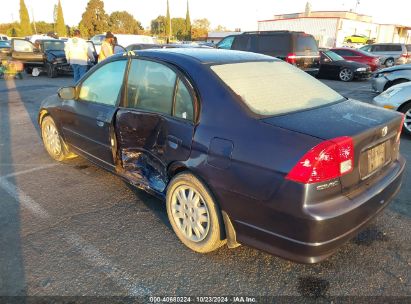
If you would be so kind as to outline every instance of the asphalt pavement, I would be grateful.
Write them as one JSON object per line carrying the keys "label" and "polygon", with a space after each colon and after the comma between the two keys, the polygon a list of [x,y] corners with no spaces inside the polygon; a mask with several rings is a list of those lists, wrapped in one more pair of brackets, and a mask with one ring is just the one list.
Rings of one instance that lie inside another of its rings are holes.
{"label": "asphalt pavement", "polygon": [[[167,218],[165,206],[162,202],[139,190],[132,188],[119,178],[80,158],[58,164],[50,158],[43,148],[36,119],[41,100],[54,93],[59,87],[73,84],[71,77],[64,76],[51,80],[44,76],[33,77],[25,75],[23,80],[0,81],[0,296],[193,296],[294,296],[301,300],[320,299],[325,300],[340,296],[372,296],[411,297],[411,180],[407,178],[398,197],[372,224],[328,259],[316,265],[296,264],[245,246],[234,249],[223,248],[210,254],[196,254],[181,244],[173,232]],[[345,96],[369,103],[374,96],[367,81],[345,83],[334,81],[323,81]],[[411,138],[402,136],[401,151],[408,161],[407,174],[411,173]]]}

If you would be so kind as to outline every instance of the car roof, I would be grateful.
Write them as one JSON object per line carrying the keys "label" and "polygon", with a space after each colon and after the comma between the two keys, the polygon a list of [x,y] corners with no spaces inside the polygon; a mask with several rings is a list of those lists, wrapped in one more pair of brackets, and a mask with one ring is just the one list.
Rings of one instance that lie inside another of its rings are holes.
{"label": "car roof", "polygon": [[208,48],[170,48],[166,49],[154,49],[137,51],[137,54],[143,56],[160,58],[165,60],[170,59],[174,59],[177,57],[188,60],[192,60],[204,64],[219,64],[243,62],[256,61],[280,60],[273,57],[255,53],[231,50],[227,50]]}

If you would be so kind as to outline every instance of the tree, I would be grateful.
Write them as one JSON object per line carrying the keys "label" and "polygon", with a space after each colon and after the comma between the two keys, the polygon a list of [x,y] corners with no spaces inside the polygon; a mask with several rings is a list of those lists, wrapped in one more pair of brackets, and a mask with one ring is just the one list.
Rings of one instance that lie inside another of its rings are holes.
{"label": "tree", "polygon": [[160,36],[162,37],[166,35],[166,30],[165,32],[166,24],[166,17],[160,15],[155,19],[151,21],[151,34],[153,35]]}
{"label": "tree", "polygon": [[189,41],[191,40],[191,20],[189,10],[189,4],[188,0],[187,1],[187,7],[185,23],[185,27],[186,35],[185,39]]}
{"label": "tree", "polygon": [[219,32],[224,32],[231,31],[225,27],[221,25],[219,25],[212,31]]}
{"label": "tree", "polygon": [[182,40],[186,39],[187,35],[186,28],[186,20],[183,18],[173,18],[171,19],[172,31],[172,35],[178,39],[178,40]]}
{"label": "tree", "polygon": [[136,20],[132,15],[125,11],[119,12],[121,11],[115,11],[110,15],[109,19],[109,23],[111,31],[118,34],[138,34],[144,29],[139,21]]}
{"label": "tree", "polygon": [[33,33],[27,8],[25,4],[24,0],[20,0],[20,33],[18,33],[22,36],[28,36],[33,34],[31,33]]}
{"label": "tree", "polygon": [[61,1],[59,0],[58,2],[56,18],[56,26],[55,31],[60,38],[60,36],[64,37],[67,36],[67,31],[66,26],[64,20],[63,12],[61,4]]}
{"label": "tree", "polygon": [[198,19],[194,20],[194,22],[192,26],[192,32],[191,30],[192,35],[192,39],[197,39],[197,40],[206,38],[210,29],[210,22],[208,21],[209,20],[205,18],[203,19]]}
{"label": "tree", "polygon": [[54,32],[54,24],[52,23],[48,23],[43,21],[39,21],[35,23],[37,24],[36,25],[37,31],[39,34],[46,34],[50,32]]}
{"label": "tree", "polygon": [[167,0],[167,9],[165,23],[165,35],[169,38],[171,34],[170,28],[171,26],[171,21],[169,7],[169,1]]}
{"label": "tree", "polygon": [[79,24],[79,28],[82,33],[83,37],[87,38],[99,34],[106,32],[109,28],[109,24],[108,22],[109,18],[104,9],[104,2],[101,0],[90,0],[87,5],[86,9],[82,16],[82,18]]}

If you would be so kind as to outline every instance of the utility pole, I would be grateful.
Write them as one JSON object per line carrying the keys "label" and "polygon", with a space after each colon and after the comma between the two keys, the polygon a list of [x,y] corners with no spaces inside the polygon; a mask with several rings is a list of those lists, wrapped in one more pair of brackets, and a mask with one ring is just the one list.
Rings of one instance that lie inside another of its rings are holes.
{"label": "utility pole", "polygon": [[357,11],[358,5],[360,5],[360,0],[355,0],[356,2],[354,10],[355,14]]}
{"label": "utility pole", "polygon": [[33,27],[34,25],[35,34],[37,34],[36,24],[34,14],[33,8],[31,8],[32,13]]}

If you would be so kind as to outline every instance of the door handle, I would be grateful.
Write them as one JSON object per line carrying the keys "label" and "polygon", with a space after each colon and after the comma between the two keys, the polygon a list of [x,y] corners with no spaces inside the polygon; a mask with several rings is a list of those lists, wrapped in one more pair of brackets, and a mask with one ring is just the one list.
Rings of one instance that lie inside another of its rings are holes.
{"label": "door handle", "polygon": [[99,117],[98,115],[96,119],[98,120],[96,122],[97,126],[102,127],[104,126],[106,119],[106,117],[101,115],[99,115]]}
{"label": "door handle", "polygon": [[182,140],[181,139],[171,135],[168,135],[167,138],[169,146],[173,149],[177,149],[182,144]]}

